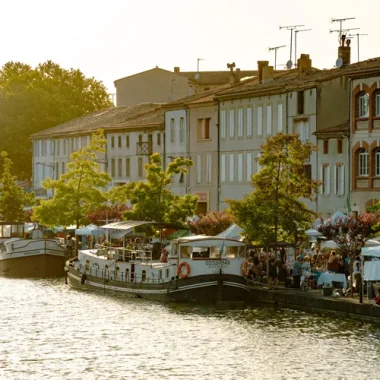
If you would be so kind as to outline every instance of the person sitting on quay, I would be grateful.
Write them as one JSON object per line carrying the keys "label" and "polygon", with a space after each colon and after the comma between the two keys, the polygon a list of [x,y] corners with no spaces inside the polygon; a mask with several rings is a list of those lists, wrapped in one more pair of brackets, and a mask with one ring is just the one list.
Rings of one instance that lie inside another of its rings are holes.
{"label": "person sitting on quay", "polygon": [[278,284],[278,276],[277,269],[278,271],[278,266],[276,258],[272,256],[269,260],[269,279],[268,284],[271,285],[277,286]]}
{"label": "person sitting on quay", "polygon": [[331,251],[329,259],[328,258],[327,268],[329,271],[337,273],[336,272],[338,271],[339,267],[339,263],[337,255],[335,250],[334,250],[332,251]]}

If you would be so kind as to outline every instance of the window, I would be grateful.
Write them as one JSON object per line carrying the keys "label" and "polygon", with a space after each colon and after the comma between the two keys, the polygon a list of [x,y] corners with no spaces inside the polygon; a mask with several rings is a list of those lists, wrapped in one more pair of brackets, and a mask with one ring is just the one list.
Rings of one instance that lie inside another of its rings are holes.
{"label": "window", "polygon": [[143,176],[143,160],[142,158],[138,158],[138,176],[141,177]]}
{"label": "window", "polygon": [[207,183],[211,183],[212,181],[212,154],[207,154],[206,159],[206,176]]}
{"label": "window", "polygon": [[234,162],[234,154],[230,153],[232,154],[229,154],[229,181],[234,181],[234,175],[235,171]]}
{"label": "window", "polygon": [[120,157],[118,160],[118,177],[121,178],[122,176],[122,160]]}
{"label": "window", "polygon": [[55,145],[53,140],[50,140],[50,144],[48,145],[50,145],[49,149],[50,153],[50,155],[53,155],[54,153],[54,147]]}
{"label": "window", "polygon": [[380,176],[380,148],[377,148],[375,152],[375,176]]}
{"label": "window", "polygon": [[[111,148],[114,148],[115,146],[115,138],[113,135],[111,138]],[[73,143],[73,149],[75,149],[74,146],[75,146]]]}
{"label": "window", "polygon": [[272,133],[272,108],[271,106],[267,106],[266,109],[266,133],[267,135],[271,135]]}
{"label": "window", "polygon": [[337,152],[338,154],[342,154],[343,152],[343,141],[342,139],[338,139],[337,142]]}
{"label": "window", "polygon": [[246,160],[247,158],[246,167],[246,179],[247,181],[251,181],[252,171],[252,153],[247,153],[247,155]]}
{"label": "window", "polygon": [[335,173],[335,194],[339,195],[343,195],[344,193],[344,166],[340,164],[336,166]]}
{"label": "window", "polygon": [[261,136],[263,131],[262,118],[262,107],[258,107],[257,110],[257,133],[260,137]]}
{"label": "window", "polygon": [[56,155],[58,156],[60,155],[61,141],[63,140],[58,139],[60,140],[56,140],[56,148],[57,146],[56,151]]}
{"label": "window", "polygon": [[221,155],[220,170],[220,174],[221,182],[225,182],[226,178],[226,155],[224,154]]}
{"label": "window", "polygon": [[114,177],[115,177],[116,164],[116,160],[114,159],[112,159],[111,162],[111,176]]}
{"label": "window", "polygon": [[252,109],[253,108],[249,107],[246,110],[246,133],[247,137],[251,137],[252,135]]}
{"label": "window", "polygon": [[257,171],[258,173],[261,169],[262,168],[259,162],[260,159],[262,154],[261,152],[258,152],[256,157],[257,167]]}
{"label": "window", "polygon": [[226,138],[226,110],[222,110],[221,113],[220,126],[221,132],[221,138],[224,139]]}
{"label": "window", "polygon": [[208,118],[204,119],[203,118],[197,120],[197,140],[208,140],[210,137],[210,120],[212,119]]}
{"label": "window", "polygon": [[380,93],[377,93],[375,97],[375,116],[380,117]]}
{"label": "window", "polygon": [[63,139],[63,155],[67,155],[66,154],[67,140],[65,139]]}
{"label": "window", "polygon": [[180,117],[179,132],[179,142],[182,143],[184,142],[184,132],[185,134],[184,127],[184,118],[182,117]]}
{"label": "window", "polygon": [[118,136],[118,147],[121,148],[122,146],[122,137],[120,136]]}
{"label": "window", "polygon": [[329,140],[325,139],[324,141],[323,139],[323,154],[328,154],[329,148]]}
{"label": "window", "polygon": [[305,164],[304,167],[304,174],[307,179],[310,180],[312,179],[312,168],[310,164]]}
{"label": "window", "polygon": [[240,183],[243,179],[243,155],[244,154],[240,153],[238,155],[238,173],[238,177],[237,179]]}
{"label": "window", "polygon": [[201,182],[201,155],[197,155],[197,183],[200,184]]}
{"label": "window", "polygon": [[329,193],[330,195],[330,167],[329,165],[326,165],[322,166],[322,194],[328,195]]}
{"label": "window", "polygon": [[47,142],[48,141],[44,140],[42,142],[42,156],[44,156],[42,157],[47,156]]}
{"label": "window", "polygon": [[282,109],[283,105],[282,104],[278,104],[277,109],[277,130],[279,133],[283,131],[283,107]]}
{"label": "window", "polygon": [[157,145],[160,146],[161,144],[161,135],[159,132],[157,135]]}
{"label": "window", "polygon": [[174,143],[175,139],[175,123],[174,118],[171,118],[170,121],[170,142],[173,143]]}
{"label": "window", "polygon": [[359,95],[358,104],[359,108],[358,112],[359,116],[359,118],[367,118],[369,114],[369,94],[364,92]]}
{"label": "window", "polygon": [[304,112],[304,91],[298,91],[297,94],[297,110],[298,114],[303,114]]}
{"label": "window", "polygon": [[130,146],[130,136],[128,135],[126,135],[126,148],[129,148]]}
{"label": "window", "polygon": [[230,109],[229,114],[229,137],[232,138],[235,136],[235,111],[234,109]]}
{"label": "window", "polygon": [[368,176],[369,172],[369,168],[368,164],[369,158],[368,151],[364,148],[362,148],[359,152],[359,176]]}
{"label": "window", "polygon": [[126,158],[125,161],[125,175],[126,177],[130,177],[130,158]]}
{"label": "window", "polygon": [[243,108],[239,108],[238,111],[238,137],[243,137]]}

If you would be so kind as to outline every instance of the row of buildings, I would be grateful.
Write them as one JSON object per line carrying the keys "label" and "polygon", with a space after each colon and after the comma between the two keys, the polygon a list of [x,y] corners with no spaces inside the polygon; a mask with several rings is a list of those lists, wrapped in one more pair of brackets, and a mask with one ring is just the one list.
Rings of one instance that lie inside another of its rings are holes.
{"label": "row of buildings", "polygon": [[189,193],[199,195],[198,213],[225,209],[227,199],[240,199],[252,190],[250,177],[260,169],[257,159],[267,138],[278,133],[299,133],[301,139],[316,144],[318,149],[305,164],[305,172],[311,178],[322,182],[315,202],[309,202],[309,207],[327,217],[338,211],[360,211],[380,200],[380,57],[353,64],[350,63],[350,46],[343,36],[338,50],[339,68],[320,70],[313,67],[309,56],[302,53],[294,70],[274,71],[267,61],[259,61],[257,70],[243,71],[235,68],[235,64],[228,64],[229,71],[216,72],[181,72],[178,67],[172,72],[157,68],[115,81],[117,97],[117,107],[92,113],[33,135],[33,186],[38,196],[47,197],[52,196],[41,188],[41,181],[48,176],[57,178],[64,172],[71,153],[88,143],[93,132],[102,127],[107,139],[106,153],[98,160],[112,178],[111,187],[145,178],[144,165],[153,151],[163,154],[165,166],[176,157],[189,157],[195,162],[188,175],[175,178],[172,188],[175,193],[182,194]]}

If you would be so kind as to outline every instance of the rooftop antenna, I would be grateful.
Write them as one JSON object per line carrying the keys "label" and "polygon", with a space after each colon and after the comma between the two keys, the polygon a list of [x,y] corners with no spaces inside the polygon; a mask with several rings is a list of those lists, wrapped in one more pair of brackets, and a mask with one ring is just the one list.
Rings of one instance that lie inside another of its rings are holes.
{"label": "rooftop antenna", "polygon": [[366,36],[369,34],[365,34],[355,33],[357,34],[349,35],[348,34],[348,38],[355,38],[356,36],[357,40],[357,50],[358,64],[360,61],[359,57],[360,49],[360,43],[359,45],[360,36]]}
{"label": "rooftop antenna", "polygon": [[201,58],[197,58],[197,72],[199,72],[199,63],[201,60],[205,60]]}
{"label": "rooftop antenna", "polygon": [[287,63],[287,67],[290,68],[291,68],[292,64],[291,57],[292,59],[292,50],[293,32],[294,30],[299,27],[303,27],[306,25],[292,25],[290,26],[280,26],[279,29],[286,29],[291,31],[290,44],[290,58],[288,62]]}
{"label": "rooftop antenna", "polygon": [[332,18],[330,19],[331,23],[338,22],[340,26],[338,30],[330,30],[330,33],[334,32],[338,32],[338,40],[340,44],[342,34],[349,31],[350,30],[358,29],[360,28],[348,29],[344,29],[342,28],[343,24],[343,22],[356,19],[355,17],[352,17],[348,18],[344,18],[336,19]]}
{"label": "rooftop antenna", "polygon": [[304,32],[311,31],[311,29],[298,29],[300,30],[295,30],[294,40],[295,50],[295,67],[297,67],[297,34],[300,32]]}
{"label": "rooftop antenna", "polygon": [[269,51],[270,51],[274,50],[275,54],[274,66],[274,70],[276,70],[277,64],[277,50],[280,48],[286,47],[286,45],[280,45],[282,46],[270,47],[269,46]]}

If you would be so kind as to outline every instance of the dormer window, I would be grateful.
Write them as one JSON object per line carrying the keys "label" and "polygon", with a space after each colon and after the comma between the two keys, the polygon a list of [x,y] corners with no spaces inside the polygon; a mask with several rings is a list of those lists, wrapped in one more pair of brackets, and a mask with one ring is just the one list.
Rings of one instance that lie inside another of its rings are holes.
{"label": "dormer window", "polygon": [[358,104],[359,108],[359,118],[367,118],[369,115],[369,97],[368,93],[364,92],[359,95],[359,100]]}

